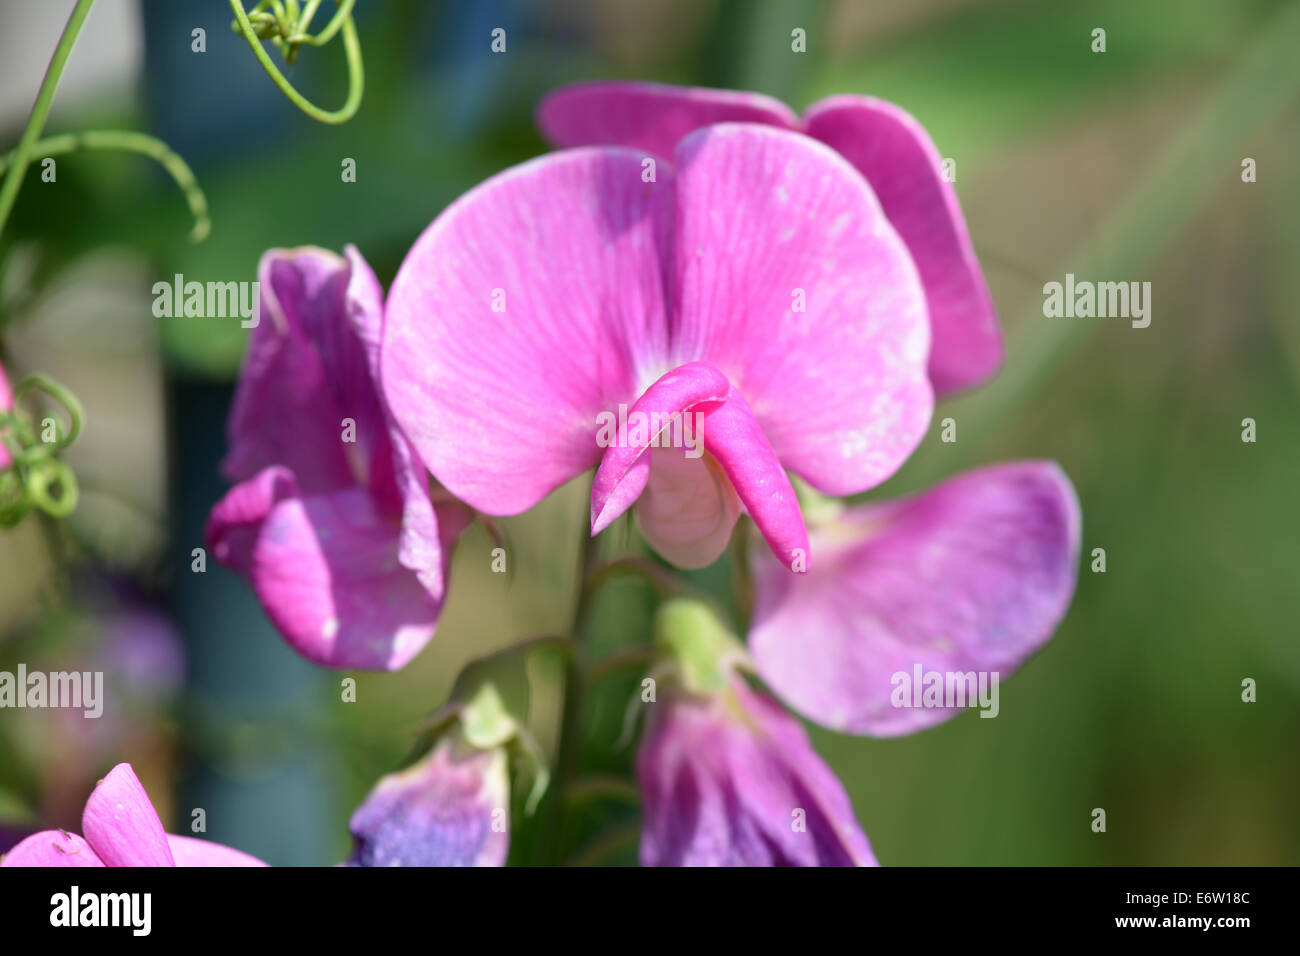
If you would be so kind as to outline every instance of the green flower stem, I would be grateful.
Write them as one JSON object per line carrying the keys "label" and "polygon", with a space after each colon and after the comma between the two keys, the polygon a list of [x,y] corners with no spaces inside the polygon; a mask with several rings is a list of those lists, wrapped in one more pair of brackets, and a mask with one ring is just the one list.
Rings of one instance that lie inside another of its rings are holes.
{"label": "green flower stem", "polygon": [[[264,47],[250,20],[241,0],[229,0],[240,31],[264,69],[289,100],[310,117],[326,124],[339,124],[347,121],[356,113],[362,97],[364,82],[363,68],[359,42],[351,15],[352,2],[341,0],[335,19],[340,25],[336,28],[334,21],[315,40],[318,45],[321,41],[320,36],[334,36],[332,31],[341,28],[349,77],[349,88],[346,101],[340,109],[333,111],[322,110],[299,93],[274,63]],[[295,42],[299,41],[287,20],[286,12],[277,3],[276,16],[282,32]],[[312,42],[309,38],[299,42]]]}
{"label": "green flower stem", "polygon": [[14,153],[12,166],[0,187],[0,235],[3,230],[13,206],[35,146],[44,128],[61,75],[94,0],[77,0],[47,70],[22,137]]}
{"label": "green flower stem", "polygon": [[593,569],[597,549],[591,535],[584,533],[580,547],[577,601],[570,633],[574,641],[575,653],[566,662],[561,723],[554,773],[555,795],[551,802],[550,816],[542,847],[543,859],[553,863],[559,862],[566,822],[562,796],[580,769],[581,741],[586,686],[578,651],[586,630],[594,591],[584,586]]}
{"label": "green flower stem", "polygon": [[[142,133],[126,131],[85,131],[54,136],[36,142],[29,151],[28,158],[61,155],[81,149],[109,149],[133,152],[156,160],[171,176],[183,193],[194,221],[189,237],[192,242],[199,242],[209,236],[211,225],[206,198],[190,168],[181,157],[160,140]],[[15,171],[20,148],[0,157],[0,176],[11,166]]]}

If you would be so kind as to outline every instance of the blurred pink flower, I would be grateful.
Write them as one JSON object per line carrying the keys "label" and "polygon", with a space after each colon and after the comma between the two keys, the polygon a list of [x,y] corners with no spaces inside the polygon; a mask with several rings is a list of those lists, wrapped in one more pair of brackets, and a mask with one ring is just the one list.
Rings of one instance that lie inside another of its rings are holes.
{"label": "blurred pink flower", "polygon": [[402,667],[431,640],[442,607],[451,549],[470,516],[457,502],[433,503],[424,466],[383,405],[378,384],[378,349],[383,315],[382,288],[356,248],[348,247],[343,258],[323,249],[272,250],[260,261],[261,321],[253,331],[228,424],[230,450],[222,469],[237,485],[213,509],[207,525],[208,545],[219,561],[243,573],[287,643],[309,660],[332,667],[393,670]]}
{"label": "blurred pink flower", "polygon": [[1002,342],[995,308],[973,249],[954,188],[942,172],[943,158],[920,123],[897,105],[866,96],[842,95],[820,100],[798,118],[785,104],[760,94],[635,82],[598,82],[566,86],[548,95],[538,107],[537,122],[544,135],[554,146],[620,145],[670,158],[681,138],[705,125],[727,122],[749,122],[800,131],[836,149],[867,179],[886,217],[906,245],[920,275],[929,313],[933,340],[928,373],[939,396],[978,384],[994,374],[1002,359]]}
{"label": "blurred pink flower", "polygon": [[166,833],[148,796],[129,764],[121,763],[114,767],[98,784],[86,802],[82,820],[84,838],[61,830],[42,831],[25,839],[0,859],[0,867],[168,867],[172,866],[242,867],[265,866],[263,862],[232,848],[199,839]]}
{"label": "blurred pink flower", "polygon": [[[463,196],[434,221],[409,252],[390,291],[381,354],[384,391],[394,416],[440,483],[476,509],[498,515],[524,512],[555,488],[596,465],[590,516],[593,535],[633,506],[646,539],[663,557],[682,567],[706,566],[722,552],[742,508],[749,513],[780,563],[797,571],[808,564],[808,535],[785,468],[830,495],[861,493],[889,477],[910,454],[928,427],[934,397],[925,371],[929,344],[926,302],[914,263],[864,179],[837,152],[801,134],[749,124],[723,124],[695,132],[676,145],[674,167],[663,161],[650,177],[642,154],[619,148],[591,148],[550,154],[504,172]],[[661,445],[653,431],[601,448],[597,428],[602,416],[626,412],[647,416],[701,415],[703,455]]]}
{"label": "blurred pink flower", "polygon": [[[8,412],[12,409],[13,394],[11,386],[7,378],[4,367],[0,363],[0,411]],[[0,430],[0,470],[7,469],[13,460],[7,445],[3,441],[4,430]]]}

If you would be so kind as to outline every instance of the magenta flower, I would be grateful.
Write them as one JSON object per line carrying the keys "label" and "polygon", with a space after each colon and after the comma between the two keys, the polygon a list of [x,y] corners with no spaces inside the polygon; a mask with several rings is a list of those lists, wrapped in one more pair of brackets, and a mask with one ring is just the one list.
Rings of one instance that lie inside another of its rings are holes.
{"label": "magenta flower", "polygon": [[877,865],[866,837],[857,823],[846,790],[813,749],[801,725],[768,696],[749,689],[741,678],[732,676],[726,689],[717,694],[669,693],[651,707],[637,762],[644,818],[640,860],[644,866],[830,866]]}
{"label": "magenta flower", "polygon": [[817,723],[843,732],[881,736],[906,734],[950,719],[960,708],[899,706],[897,675],[997,673],[1003,679],[1049,639],[1068,608],[1076,584],[1081,514],[1073,488],[1061,469],[1051,462],[1017,462],[977,469],[908,499],[854,506],[812,531],[819,563],[805,575],[793,580],[761,551],[752,553],[757,598],[748,643],[759,674],[787,703]]}
{"label": "magenta flower", "polygon": [[[934,397],[925,371],[929,344],[926,303],[915,265],[865,180],[834,150],[797,133],[749,124],[723,124],[695,132],[678,144],[674,161],[650,170],[642,154],[619,148],[593,148],[549,154],[490,179],[451,205],[414,244],[391,288],[381,352],[384,390],[393,415],[440,483],[474,508],[496,515],[525,511],[558,486],[599,463],[592,490],[591,529],[596,534],[632,506],[650,545],[680,567],[706,566],[720,554],[743,507],[782,564],[800,571],[807,561],[807,532],[785,468],[827,494],[846,495],[869,489],[891,475],[917,445],[928,425]],[[671,440],[676,415],[701,424],[701,454]],[[601,423],[615,417],[653,423],[601,447]]]}
{"label": "magenta flower", "polygon": [[702,126],[726,122],[747,122],[800,131],[836,149],[868,180],[886,217],[906,245],[920,275],[929,312],[933,339],[928,372],[937,393],[943,394],[975,385],[991,376],[1001,362],[1002,346],[996,312],[971,243],[954,189],[942,173],[942,158],[924,128],[899,106],[877,99],[852,95],[835,96],[813,104],[800,119],[782,102],[758,94],[633,82],[601,82],[563,87],[542,100],[536,117],[543,133],[555,146],[622,145],[668,158],[681,138]]}
{"label": "magenta flower", "polygon": [[[0,364],[0,412],[8,412],[12,410],[13,396],[12,389],[2,364]],[[13,460],[8,447],[4,440],[4,431],[0,429],[0,472],[8,468]]]}
{"label": "magenta flower", "polygon": [[194,838],[166,833],[148,796],[129,764],[121,762],[99,782],[86,802],[82,820],[84,838],[61,830],[42,831],[25,839],[0,859],[0,867],[251,867],[267,865],[252,856],[226,846]]}
{"label": "magenta flower", "polygon": [[505,748],[482,750],[465,746],[456,734],[444,738],[424,759],[407,769],[383,777],[352,816],[349,827],[357,843],[350,866],[504,866],[509,846],[509,781]]}
{"label": "magenta flower", "polygon": [[207,541],[216,558],[245,576],[276,627],[292,647],[309,660],[332,667],[394,670],[404,666],[432,637],[444,598],[446,573],[453,544],[469,515],[457,502],[433,504],[423,463],[398,430],[382,401],[378,384],[378,350],[383,316],[382,289],[360,254],[350,246],[343,258],[322,249],[274,250],[264,255],[259,267],[261,320],[252,333],[228,425],[230,449],[222,470],[238,484],[214,507],[207,525]]}

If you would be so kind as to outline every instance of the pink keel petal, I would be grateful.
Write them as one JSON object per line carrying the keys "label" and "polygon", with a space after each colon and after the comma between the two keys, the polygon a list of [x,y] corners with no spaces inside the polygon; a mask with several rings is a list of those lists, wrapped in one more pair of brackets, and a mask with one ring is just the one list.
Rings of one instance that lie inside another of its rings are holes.
{"label": "pink keel petal", "polygon": [[217,843],[181,835],[167,834],[166,836],[177,867],[266,867],[266,863],[240,851]]}
{"label": "pink keel petal", "polygon": [[955,190],[942,174],[942,157],[921,124],[896,105],[869,97],[841,95],[818,102],[805,113],[805,131],[840,152],[867,178],[890,222],[904,241],[919,269],[929,311],[933,341],[928,370],[937,393],[946,393],[976,385],[994,375],[1002,359],[1002,342],[996,311],[968,234]]}
{"label": "pink keel petal", "polygon": [[1078,503],[1068,479],[1053,462],[1021,462],[989,467],[962,475],[909,499],[852,509],[841,521],[814,532],[818,566],[806,576],[793,578],[760,551],[754,554],[757,600],[749,644],[762,678],[787,702],[818,723],[843,732],[882,736],[906,734],[950,719],[957,710],[893,706],[894,674],[913,675],[914,667],[941,673],[998,672],[1003,680],[1050,637],[1069,605],[1076,581],[1080,526]]}
{"label": "pink keel petal", "polygon": [[671,157],[680,138],[703,126],[724,122],[750,122],[792,129],[799,121],[784,103],[760,94],[634,82],[597,82],[565,86],[547,95],[537,107],[537,125],[548,140],[558,148],[592,145],[618,145],[642,150],[664,157]]}
{"label": "pink keel petal", "polygon": [[[627,411],[628,435],[613,435],[614,441],[606,450],[593,481],[591,509],[592,535],[597,534],[615,520],[635,499],[645,485],[648,474],[644,454],[670,422],[670,416],[687,413],[697,404],[725,399],[731,388],[725,376],[715,368],[704,363],[690,363],[666,373],[645,391]],[[638,421],[662,422],[664,427],[651,434],[648,426],[641,429],[640,442],[634,442],[634,423]],[[624,416],[616,412],[606,412],[617,422]],[[633,470],[638,463],[643,467]]]}
{"label": "pink keel petal", "polygon": [[282,468],[268,468],[251,480],[235,487],[214,509],[208,521],[207,540],[215,558],[246,576],[275,626],[295,650],[312,661],[331,667],[391,670],[404,666],[432,637],[441,605],[399,559],[399,529],[395,520],[378,512],[371,497],[360,487],[327,495],[301,496],[294,476]]}
{"label": "pink keel petal", "polygon": [[98,784],[88,799],[83,812],[82,827],[86,840],[107,866],[128,866],[169,867],[175,865],[162,825],[146,792],[129,764],[121,763],[114,767]]}
{"label": "pink keel petal", "polygon": [[636,504],[637,523],[647,541],[658,554],[679,568],[695,569],[711,565],[727,548],[735,524],[744,508],[731,483],[713,456],[707,453],[690,459],[681,448],[655,448],[643,458],[652,462],[644,493]]}
{"label": "pink keel petal", "polygon": [[23,840],[0,858],[0,867],[101,867],[106,866],[86,841],[79,836],[59,830],[49,830],[36,833]]}
{"label": "pink keel petal", "polygon": [[737,390],[728,399],[708,412],[705,419],[705,446],[721,465],[737,494],[778,560],[791,570],[803,572],[809,566],[809,539],[796,496],[786,473],[744,398]]}

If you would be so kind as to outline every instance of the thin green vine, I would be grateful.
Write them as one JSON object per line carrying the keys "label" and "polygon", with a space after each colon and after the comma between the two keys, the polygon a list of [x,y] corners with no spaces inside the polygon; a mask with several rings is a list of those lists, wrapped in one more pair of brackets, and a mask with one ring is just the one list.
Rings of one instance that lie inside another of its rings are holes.
{"label": "thin green vine", "polygon": [[[236,19],[232,27],[244,37],[266,72],[289,100],[312,119],[329,124],[341,124],[352,118],[359,108],[364,88],[364,75],[360,47],[352,15],[355,0],[336,0],[338,8],[330,23],[315,37],[306,31],[322,0],[311,0],[301,9],[297,0],[262,0],[251,11],[246,11],[241,0],[229,0]],[[261,41],[268,38],[284,56],[288,64],[293,65],[299,45],[322,46],[341,30],[349,78],[348,94],[343,107],[333,111],[321,109],[301,94],[274,63]]]}

